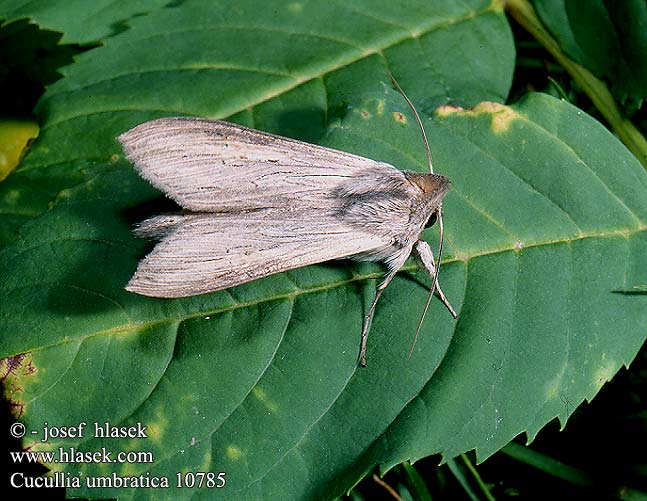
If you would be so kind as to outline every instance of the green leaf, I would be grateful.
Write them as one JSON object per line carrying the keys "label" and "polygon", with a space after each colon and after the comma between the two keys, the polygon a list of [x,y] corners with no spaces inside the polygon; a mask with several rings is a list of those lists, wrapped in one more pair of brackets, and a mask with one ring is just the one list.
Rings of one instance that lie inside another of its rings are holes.
{"label": "green leaf", "polygon": [[[298,269],[213,294],[175,300],[152,299],[128,293],[122,289],[149,245],[131,235],[132,224],[144,217],[145,203],[159,196],[122,158],[113,137],[135,124],[167,113],[218,116],[386,161],[405,169],[426,170],[426,157],[415,122],[401,96],[383,85],[387,65],[419,106],[428,112],[441,105],[505,99],[511,75],[511,38],[498,7],[483,3],[419,2],[404,10],[387,2],[331,8],[322,3],[261,4],[236,1],[217,10],[196,2],[135,19],[132,28],[82,56],[41,100],[42,131],[28,158],[0,187],[7,239],[0,253],[0,355],[5,358],[5,390],[28,429],[24,445],[40,451],[73,446],[79,451],[152,452],[153,462],[46,465],[83,481],[68,496],[139,498],[311,499],[339,497],[377,464],[383,468],[439,452],[450,458],[475,447],[482,460],[525,431],[532,437],[555,415],[564,423],[573,410],[634,357],[645,336],[647,295],[618,293],[647,282],[647,175],[632,155],[603,127],[575,107],[543,95],[531,95],[511,108],[488,101],[469,111],[448,105],[424,118],[437,171],[451,177],[454,186],[445,201],[446,249],[439,281],[460,316],[457,322],[434,300],[411,359],[407,354],[431,280],[410,263],[396,278],[379,303],[369,341],[368,368],[356,366],[362,317],[383,271],[379,265],[335,262]],[[174,486],[177,472],[227,472],[224,489],[94,489],[84,486],[85,479],[100,476],[166,476]],[[93,438],[94,423],[146,427],[147,439]],[[57,427],[88,423],[83,438],[40,441],[44,421]],[[480,44],[479,59],[466,50]]]}
{"label": "green leaf", "polygon": [[[442,451],[448,458],[475,447],[482,460],[525,430],[532,436],[555,415],[564,422],[583,399],[590,399],[621,365],[629,363],[644,339],[647,296],[613,293],[645,279],[647,176],[631,155],[602,127],[573,107],[543,95],[532,95],[513,109],[489,103],[469,112],[442,107],[429,129],[437,169],[450,176],[455,186],[445,203],[448,249],[440,280],[460,313],[455,323],[435,301],[412,359],[406,357],[429,280],[419,274],[399,276],[379,305],[369,343],[368,369],[358,369],[356,360],[363,305],[373,292],[379,269],[371,265],[324,264],[274,276],[224,292],[178,300],[159,300],[127,294],[122,288],[144,247],[132,238],[120,204],[130,206],[139,195],[139,181],[123,164],[60,196],[56,206],[21,229],[22,238],[0,253],[0,265],[5,271],[0,316],[3,356],[25,352],[34,372],[15,381],[14,402],[22,406],[28,429],[37,429],[43,422],[73,424],[81,421],[148,426],[150,439],[135,441],[85,439],[72,444],[83,450],[152,450],[155,463],[123,466],[87,465],[79,468],[85,477],[110,472],[172,476],[174,471],[226,471],[230,484],[221,494],[238,499],[328,497],[340,494],[377,463],[384,467]],[[374,156],[423,171],[425,158],[410,115],[408,128],[394,118],[394,111],[406,112],[406,105],[391,92],[354,108],[326,137],[325,143],[374,150]],[[77,495],[116,496],[114,491],[79,490]],[[66,442],[57,441],[37,448],[56,448]],[[614,162],[613,177],[605,167]]]}
{"label": "green leaf", "polygon": [[62,32],[64,36],[61,42],[86,44],[98,41],[125,29],[128,20],[133,16],[139,15],[160,8],[169,3],[169,0],[94,0],[90,2],[86,0],[74,0],[35,2],[28,0],[0,0],[0,21],[11,22],[15,20],[26,18],[46,29]]}
{"label": "green leaf", "polygon": [[607,79],[611,82],[615,94],[622,99],[628,95],[638,101],[647,99],[647,38],[647,4],[642,0],[625,0],[618,2],[612,2],[601,0],[576,0],[562,1],[533,0],[538,14],[557,39],[564,50],[570,57],[590,70],[599,77]]}

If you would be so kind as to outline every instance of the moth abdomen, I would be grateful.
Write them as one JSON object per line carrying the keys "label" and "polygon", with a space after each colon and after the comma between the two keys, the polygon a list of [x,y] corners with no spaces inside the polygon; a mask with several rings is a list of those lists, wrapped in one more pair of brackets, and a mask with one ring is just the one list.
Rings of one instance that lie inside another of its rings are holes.
{"label": "moth abdomen", "polygon": [[159,240],[170,233],[184,222],[187,216],[179,214],[175,214],[171,215],[165,215],[155,216],[145,220],[137,225],[133,231],[136,236],[143,238],[147,238]]}

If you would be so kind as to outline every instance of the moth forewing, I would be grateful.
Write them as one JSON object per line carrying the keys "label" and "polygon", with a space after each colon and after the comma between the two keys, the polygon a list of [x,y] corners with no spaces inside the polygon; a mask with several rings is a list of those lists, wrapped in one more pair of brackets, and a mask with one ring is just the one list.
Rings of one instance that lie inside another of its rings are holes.
{"label": "moth forewing", "polygon": [[201,294],[231,287],[273,274],[311,264],[346,257],[384,262],[388,268],[384,280],[379,284],[362,332],[361,361],[365,359],[366,336],[378,298],[411,253],[427,223],[437,210],[451,183],[444,176],[401,171],[390,165],[347,153],[269,134],[227,122],[185,117],[160,119],[142,124],[119,136],[127,158],[133,162],[139,174],[182,207],[183,213],[149,218],[135,231],[140,236],[161,240],[141,262],[126,288],[141,295],[171,298]]}
{"label": "moth forewing", "polygon": [[118,137],[128,158],[134,165],[139,174],[185,209],[198,212],[230,211],[235,212],[273,207],[284,207],[299,201],[299,207],[326,209],[337,203],[330,195],[344,180],[368,178],[374,181],[395,176],[403,177],[402,173],[390,165],[347,153],[278,136],[223,121],[184,117],[157,119],[137,126]]}

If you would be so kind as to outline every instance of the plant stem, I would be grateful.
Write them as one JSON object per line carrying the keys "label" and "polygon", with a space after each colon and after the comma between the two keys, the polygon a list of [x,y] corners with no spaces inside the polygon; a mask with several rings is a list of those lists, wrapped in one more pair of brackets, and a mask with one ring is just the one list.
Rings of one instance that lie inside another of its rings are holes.
{"label": "plant stem", "polygon": [[478,472],[467,456],[466,454],[461,454],[461,458],[473,476],[477,483],[477,484],[485,496],[488,501],[495,501],[495,499],[490,492],[489,488],[485,484],[481,478]]}
{"label": "plant stem", "polygon": [[427,488],[424,481],[415,468],[409,463],[406,462],[401,465],[403,472],[411,491],[413,491],[414,497],[417,501],[432,501],[432,497]]}
{"label": "plant stem", "polygon": [[387,483],[383,480],[376,474],[374,473],[372,476],[373,480],[379,485],[383,487],[396,501],[404,501],[400,495]]}
{"label": "plant stem", "polygon": [[576,63],[564,53],[556,40],[552,37],[538,17],[529,0],[507,0],[506,8],[510,15],[550,52],[557,62],[561,64],[592,101],[594,105],[604,117],[620,139],[647,170],[647,141],[638,129],[634,126],[632,122],[623,116],[612,95],[607,85],[584,67]]}
{"label": "plant stem", "polygon": [[454,458],[446,460],[447,467],[454,476],[461,486],[471,501],[479,501],[479,499],[475,492],[473,491],[468,479]]}

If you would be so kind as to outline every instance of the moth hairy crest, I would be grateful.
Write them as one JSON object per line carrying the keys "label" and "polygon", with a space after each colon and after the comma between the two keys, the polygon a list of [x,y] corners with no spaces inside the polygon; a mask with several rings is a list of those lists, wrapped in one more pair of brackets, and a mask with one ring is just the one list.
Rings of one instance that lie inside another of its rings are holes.
{"label": "moth hairy crest", "polygon": [[387,269],[364,320],[359,360],[363,366],[366,362],[366,342],[376,304],[382,293],[412,253],[434,280],[425,309],[425,313],[435,288],[444,304],[456,316],[437,283],[437,269],[431,248],[420,236],[424,229],[439,220],[442,246],[442,200],[450,188],[450,180],[432,171],[431,157],[420,119],[413,110],[423,134],[431,173],[401,171],[390,165],[355,155],[262,132],[224,121],[185,117],[163,118],[141,124],[118,137],[126,155],[141,176],[186,210],[180,214],[155,216],[141,223],[135,232],[137,236],[160,240],[140,264],[125,289],[141,295],[168,298],[184,297],[225,289],[276,273],[333,259],[348,258],[383,262]]}

